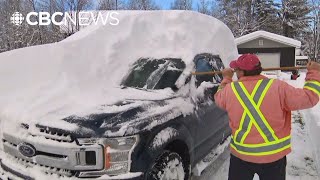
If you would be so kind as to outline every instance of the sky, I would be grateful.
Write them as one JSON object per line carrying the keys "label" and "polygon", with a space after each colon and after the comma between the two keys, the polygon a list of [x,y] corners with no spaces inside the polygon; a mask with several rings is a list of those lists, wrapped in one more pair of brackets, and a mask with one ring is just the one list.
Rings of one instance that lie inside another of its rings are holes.
{"label": "sky", "polygon": [[162,9],[169,9],[171,4],[173,0],[155,0],[156,4],[162,7],[164,8]]}
{"label": "sky", "polygon": [[[155,0],[156,4],[162,7],[162,9],[170,9],[171,5],[173,1],[174,0]],[[193,0],[193,5],[194,9],[196,7],[198,2],[200,1],[198,0]]]}

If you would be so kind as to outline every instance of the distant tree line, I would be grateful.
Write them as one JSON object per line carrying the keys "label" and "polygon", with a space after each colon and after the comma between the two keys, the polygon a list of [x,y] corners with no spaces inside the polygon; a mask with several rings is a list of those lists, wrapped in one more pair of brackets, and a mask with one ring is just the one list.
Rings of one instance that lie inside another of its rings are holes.
{"label": "distant tree line", "polygon": [[257,30],[263,30],[299,40],[302,42],[302,54],[311,56],[309,58],[315,58],[319,53],[319,35],[320,31],[319,26],[320,0],[284,0],[280,1],[266,0],[243,0],[239,1],[223,0],[218,0],[217,12],[215,16],[227,24],[237,38],[238,37],[250,33]]}
{"label": "distant tree line", "polygon": [[[277,1],[269,0],[177,0],[172,0],[171,9],[180,10],[192,10],[215,17],[224,22],[231,30],[236,38],[237,37],[259,30],[263,30],[296,39],[302,41],[302,53],[313,58],[320,55],[320,0],[281,0]],[[18,27],[10,22],[10,18],[13,13],[17,11],[25,14],[31,11],[46,11],[52,14],[55,12],[76,12],[72,14],[77,17],[79,12],[85,10],[159,10],[163,8],[154,2],[154,0],[97,0],[95,4],[93,0],[0,0],[0,52],[30,46],[55,42],[59,41],[80,30],[80,25],[65,27],[66,31],[61,31],[61,27],[58,27],[52,24],[49,26],[31,26],[24,23]],[[196,1],[196,3],[191,2]]]}

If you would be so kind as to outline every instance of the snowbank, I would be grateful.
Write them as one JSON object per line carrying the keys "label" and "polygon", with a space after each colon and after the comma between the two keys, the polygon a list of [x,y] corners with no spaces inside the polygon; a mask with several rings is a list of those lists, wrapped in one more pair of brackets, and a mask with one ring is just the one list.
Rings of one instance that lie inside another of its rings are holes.
{"label": "snowbank", "polygon": [[320,173],[320,142],[318,138],[320,137],[320,104],[319,102],[316,106],[311,109],[306,110],[302,111],[302,112],[304,119],[306,119],[307,128],[310,134],[310,138],[312,142],[312,148],[314,152],[315,158],[316,167],[319,175]]}
{"label": "snowbank", "polygon": [[[20,49],[0,54],[0,121],[16,121],[33,122],[58,120],[73,114],[87,114],[99,109],[103,105],[111,105],[127,98],[136,99],[140,98],[149,99],[169,97],[173,93],[166,90],[148,93],[140,90],[126,89],[119,89],[120,83],[127,73],[131,65],[141,57],[158,58],[181,58],[188,65],[183,74],[188,75],[193,68],[192,61],[196,54],[203,53],[219,54],[226,65],[237,56],[237,52],[232,33],[223,23],[212,17],[195,12],[179,11],[148,11],[144,12],[134,11],[119,11],[119,26],[103,25],[90,26],[59,43],[45,45]],[[62,126],[76,129],[70,124],[66,123]]]}
{"label": "snowbank", "polygon": [[[313,151],[315,159],[315,162],[318,174],[320,173],[320,142],[318,138],[319,136],[320,138],[320,104],[319,102],[316,106],[310,109],[302,110],[301,113],[304,120],[306,124],[306,128],[308,129],[309,138],[311,139],[312,144],[309,148]],[[302,72],[301,74],[300,72],[300,77],[295,81],[287,81],[289,84],[295,87],[302,88],[304,84],[304,80],[306,76],[306,72]],[[302,151],[306,149],[305,145],[302,147]]]}

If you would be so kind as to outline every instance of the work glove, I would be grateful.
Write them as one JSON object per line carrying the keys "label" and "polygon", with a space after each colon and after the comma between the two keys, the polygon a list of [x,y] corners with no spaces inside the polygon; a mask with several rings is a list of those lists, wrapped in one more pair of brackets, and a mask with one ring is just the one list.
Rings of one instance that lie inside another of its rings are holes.
{"label": "work glove", "polygon": [[307,69],[308,71],[312,70],[316,70],[316,71],[320,72],[320,64],[316,62],[312,61],[309,61],[307,65]]}

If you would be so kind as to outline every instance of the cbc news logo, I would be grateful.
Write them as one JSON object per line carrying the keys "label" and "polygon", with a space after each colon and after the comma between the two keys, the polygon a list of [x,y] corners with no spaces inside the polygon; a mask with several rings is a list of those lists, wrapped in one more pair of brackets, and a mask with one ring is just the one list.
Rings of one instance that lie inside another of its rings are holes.
{"label": "cbc news logo", "polygon": [[10,19],[12,23],[18,26],[19,26],[23,23],[24,19],[23,15],[21,13],[17,12],[16,12],[14,13],[13,13]]}
{"label": "cbc news logo", "polygon": [[79,12],[79,13],[76,17],[73,13],[65,12],[56,12],[52,14],[48,12],[29,12],[25,17],[19,12],[14,12],[10,18],[10,20],[14,25],[21,26],[24,21],[25,20],[27,24],[32,25],[30,26],[38,25],[43,26],[48,25],[52,23],[55,25],[59,26],[63,25],[67,26],[71,24],[75,25],[75,27],[78,23],[80,26],[87,26],[93,24],[98,25],[98,23],[101,24],[106,25],[108,24],[114,26],[118,25],[120,21],[118,17],[119,13],[115,11],[106,12],[102,12],[96,11],[98,12],[82,11],[84,12]]}

